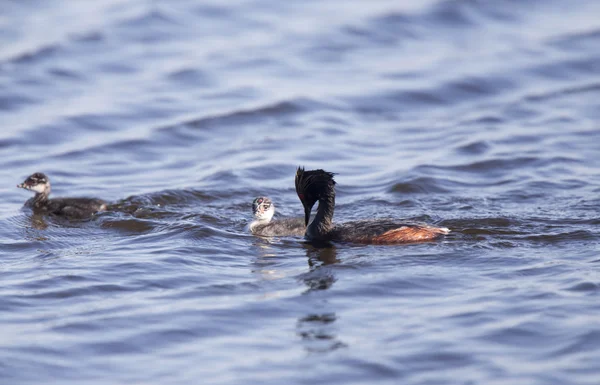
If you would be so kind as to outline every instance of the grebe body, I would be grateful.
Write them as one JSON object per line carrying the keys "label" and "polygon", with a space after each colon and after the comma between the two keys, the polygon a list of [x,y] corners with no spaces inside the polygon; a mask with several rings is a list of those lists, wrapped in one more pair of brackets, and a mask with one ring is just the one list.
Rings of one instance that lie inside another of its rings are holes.
{"label": "grebe body", "polygon": [[[349,222],[338,225],[333,225],[333,217],[335,205],[335,185],[334,174],[320,169],[307,171],[299,167],[296,174],[295,181],[296,191],[305,211],[305,222],[307,226],[305,236],[308,240],[323,242],[336,241],[369,244],[393,244],[423,242],[431,241],[449,233],[449,229],[424,225],[405,224],[390,220],[372,220]],[[310,216],[313,206],[318,202],[317,213],[309,224]]]}
{"label": "grebe body", "polygon": [[25,181],[17,186],[17,187],[33,191],[35,192],[35,196],[26,201],[25,206],[31,208],[35,213],[42,214],[48,214],[75,219],[85,219],[100,211],[105,211],[107,207],[103,200],[92,198],[59,198],[49,199],[51,188],[49,179],[45,174],[37,172],[28,177]]}
{"label": "grebe body", "polygon": [[304,235],[306,228],[303,222],[302,218],[289,218],[272,220],[275,211],[275,207],[270,198],[264,197],[257,197],[253,202],[252,207],[254,219],[250,224],[249,227],[250,232],[255,235],[266,236],[300,236]]}

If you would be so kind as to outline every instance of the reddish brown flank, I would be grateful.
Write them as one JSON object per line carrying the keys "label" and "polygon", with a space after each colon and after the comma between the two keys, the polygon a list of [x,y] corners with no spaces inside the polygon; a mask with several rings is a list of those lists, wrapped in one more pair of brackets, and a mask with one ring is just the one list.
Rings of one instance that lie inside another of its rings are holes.
{"label": "reddish brown flank", "polygon": [[368,243],[379,244],[407,243],[414,242],[425,242],[434,240],[443,235],[448,234],[449,230],[445,228],[441,228],[420,226],[404,226],[399,228],[390,230],[380,235],[372,237]]}

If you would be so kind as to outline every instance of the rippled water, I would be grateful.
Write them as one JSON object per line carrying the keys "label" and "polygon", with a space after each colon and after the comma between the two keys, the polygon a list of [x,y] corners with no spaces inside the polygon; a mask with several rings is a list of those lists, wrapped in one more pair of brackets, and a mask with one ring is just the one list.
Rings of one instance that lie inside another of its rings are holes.
{"label": "rippled water", "polygon": [[[414,1],[186,1],[110,0],[91,2],[0,1],[0,242],[0,377],[3,384],[51,383],[236,384],[396,383],[411,384],[597,384],[599,376],[600,210],[600,3],[596,1]],[[272,196],[280,216],[303,215],[292,184],[297,165],[338,172],[337,221],[374,217],[410,218],[451,228],[453,232],[440,242],[393,247],[343,245],[319,250],[297,238],[261,239],[245,233],[254,196]],[[36,170],[50,175],[55,196],[96,196],[112,201],[112,210],[86,222],[69,222],[35,216],[21,207],[30,194],[14,186]]]}

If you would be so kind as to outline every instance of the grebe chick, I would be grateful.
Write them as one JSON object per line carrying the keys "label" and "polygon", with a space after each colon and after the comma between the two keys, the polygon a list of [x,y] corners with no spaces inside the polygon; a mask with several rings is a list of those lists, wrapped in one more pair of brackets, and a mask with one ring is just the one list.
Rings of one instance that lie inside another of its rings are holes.
{"label": "grebe chick", "polygon": [[58,216],[76,219],[83,219],[92,216],[94,213],[106,210],[106,202],[99,199],[91,198],[58,198],[50,199],[48,198],[51,191],[51,187],[49,179],[45,174],[37,172],[28,177],[25,181],[17,186],[17,187],[33,191],[36,193],[34,197],[26,201],[25,206],[32,208],[36,213],[57,215]]}
{"label": "grebe chick", "polygon": [[[299,167],[295,179],[296,192],[304,207],[305,215],[306,232],[305,236],[308,240],[321,242],[336,241],[369,244],[394,244],[431,241],[450,232],[447,228],[441,228],[400,223],[390,220],[376,220],[349,222],[337,225],[332,224],[335,204],[335,187],[334,174],[321,169],[307,171]],[[312,208],[316,202],[319,202],[317,213],[309,225],[309,220]]]}
{"label": "grebe chick", "polygon": [[268,236],[299,236],[304,235],[306,228],[303,222],[302,218],[292,218],[280,219],[271,221],[275,211],[274,205],[270,199],[266,197],[257,197],[252,204],[252,208],[254,219],[250,224],[249,227],[250,232],[255,235]]}

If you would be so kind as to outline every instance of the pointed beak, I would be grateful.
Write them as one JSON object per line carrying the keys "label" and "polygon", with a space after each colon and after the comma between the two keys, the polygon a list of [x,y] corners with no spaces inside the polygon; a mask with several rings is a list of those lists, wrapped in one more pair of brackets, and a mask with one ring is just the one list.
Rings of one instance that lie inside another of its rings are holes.
{"label": "pointed beak", "polygon": [[27,187],[25,183],[20,183],[22,184],[18,184],[17,187],[18,188],[27,188]]}
{"label": "pointed beak", "polygon": [[309,221],[312,207],[308,206],[309,205],[304,205],[305,219],[305,226],[308,226]]}

